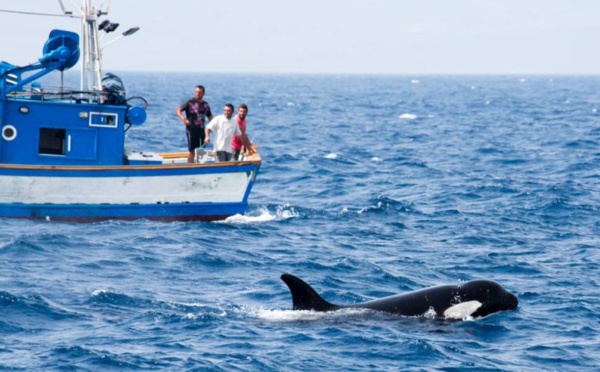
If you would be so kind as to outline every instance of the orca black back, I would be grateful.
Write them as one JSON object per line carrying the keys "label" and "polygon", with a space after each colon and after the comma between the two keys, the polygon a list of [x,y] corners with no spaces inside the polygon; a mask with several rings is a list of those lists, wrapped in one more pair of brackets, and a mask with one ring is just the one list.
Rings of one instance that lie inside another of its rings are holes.
{"label": "orca black back", "polygon": [[325,300],[308,284],[299,278],[290,274],[283,274],[281,278],[289,288],[292,296],[293,304],[293,310],[311,310],[321,312],[332,311],[345,308],[358,308],[374,310],[406,316],[420,316],[432,311],[436,317],[451,319],[461,319],[483,317],[500,311],[513,310],[518,306],[518,298],[496,283],[488,280],[475,280],[457,285],[444,285],[422,289],[402,294],[394,295],[365,302],[348,305],[336,305]]}

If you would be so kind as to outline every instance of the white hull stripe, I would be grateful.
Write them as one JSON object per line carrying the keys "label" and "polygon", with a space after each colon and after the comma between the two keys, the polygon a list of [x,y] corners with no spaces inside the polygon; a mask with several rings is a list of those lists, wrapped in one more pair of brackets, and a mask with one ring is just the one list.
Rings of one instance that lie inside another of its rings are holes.
{"label": "white hull stripe", "polygon": [[38,177],[16,176],[0,176],[0,204],[8,203],[43,204],[126,204],[137,203],[144,204],[167,203],[221,203],[242,202],[247,195],[247,191],[254,181],[253,172],[238,172],[234,173],[221,173],[193,175],[132,177]]}

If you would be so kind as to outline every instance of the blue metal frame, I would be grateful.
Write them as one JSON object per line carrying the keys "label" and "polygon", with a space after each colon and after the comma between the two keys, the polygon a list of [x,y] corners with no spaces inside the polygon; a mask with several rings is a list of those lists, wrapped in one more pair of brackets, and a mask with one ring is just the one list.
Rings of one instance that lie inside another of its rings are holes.
{"label": "blue metal frame", "polygon": [[[4,68],[0,73],[0,101],[6,100],[7,95],[13,92],[21,90],[24,86],[55,70],[62,70],[67,69],[75,65],[79,58],[79,36],[75,33],[69,31],[57,30],[52,30],[44,47],[44,55],[38,59],[39,62],[22,67],[5,68],[10,65],[5,63]],[[17,75],[17,82],[7,87],[7,80],[10,74]],[[42,70],[26,78],[22,79],[23,73],[37,70]],[[2,116],[0,111],[0,118]]]}

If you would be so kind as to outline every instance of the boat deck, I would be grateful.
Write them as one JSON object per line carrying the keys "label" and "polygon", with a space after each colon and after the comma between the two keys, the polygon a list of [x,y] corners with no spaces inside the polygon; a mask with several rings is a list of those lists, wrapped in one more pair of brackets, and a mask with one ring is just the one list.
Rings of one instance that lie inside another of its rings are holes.
{"label": "boat deck", "polygon": [[[178,164],[187,164],[188,152],[179,152],[159,153],[135,151],[126,151],[126,155],[129,165],[155,165]],[[205,151],[197,151],[195,162],[189,164],[213,164],[224,165],[223,162],[219,162],[215,161],[214,151],[209,150]],[[262,162],[259,152],[254,152],[253,154],[244,156],[243,160],[237,161],[231,161],[226,163],[238,163],[242,164],[247,162],[258,163]]]}

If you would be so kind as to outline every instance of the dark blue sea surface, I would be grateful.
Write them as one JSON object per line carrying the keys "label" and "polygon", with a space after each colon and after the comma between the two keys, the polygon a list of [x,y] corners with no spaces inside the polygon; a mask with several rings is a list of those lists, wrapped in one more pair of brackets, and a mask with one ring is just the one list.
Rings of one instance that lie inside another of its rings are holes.
{"label": "dark blue sea surface", "polygon": [[[259,145],[263,163],[245,215],[214,223],[178,223],[109,221],[85,224],[3,219],[0,237],[0,369],[33,370],[333,370],[417,370],[597,371],[600,365],[600,90],[600,76],[396,76],[252,75],[121,72],[129,96],[144,96],[149,102],[148,122],[127,132],[127,146],[140,150],[185,151],[185,129],[174,113],[177,106],[192,95],[195,84],[204,84],[214,114],[220,113],[225,102],[249,104],[248,133],[253,142]],[[519,309],[479,319],[456,322],[355,311],[321,313],[292,311],[291,295],[279,275],[288,272],[303,278],[332,303],[353,303],[433,286],[482,279],[495,280],[519,298]]]}

